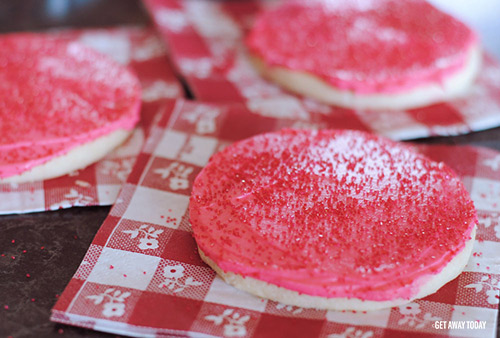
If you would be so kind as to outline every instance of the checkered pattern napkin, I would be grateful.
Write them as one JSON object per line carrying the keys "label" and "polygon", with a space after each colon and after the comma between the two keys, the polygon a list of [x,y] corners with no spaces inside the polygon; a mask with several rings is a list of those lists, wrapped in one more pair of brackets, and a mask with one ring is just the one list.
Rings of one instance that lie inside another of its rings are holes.
{"label": "checkered pattern napkin", "polygon": [[[81,264],[53,310],[53,321],[114,333],[141,337],[173,335],[243,337],[391,337],[419,333],[438,336],[477,337],[493,337],[496,329],[496,319],[498,311],[500,278],[500,153],[491,150],[468,147],[422,146],[418,149],[433,158],[448,163],[461,176],[479,211],[479,225],[473,255],[463,273],[445,286],[437,293],[407,305],[381,311],[362,313],[327,311],[300,308],[258,298],[237,290],[226,284],[199,258],[189,223],[187,209],[192,182],[213,153],[241,138],[293,125],[293,120],[257,116],[241,104],[221,105],[179,100],[169,104],[169,109],[154,127],[116,203],[95,238]],[[433,323],[440,321],[485,321],[486,328],[479,330],[435,329]]]}
{"label": "checkered pattern napkin", "polygon": [[254,70],[249,61],[243,40],[251,26],[257,12],[267,6],[275,4],[277,0],[219,1],[184,0],[144,0],[158,29],[166,40],[176,67],[188,83],[196,98],[205,101],[244,101],[250,110],[263,115],[278,117],[286,116],[308,122],[323,117],[353,120],[377,133],[396,139],[410,139],[441,135],[457,135],[500,126],[500,65],[489,57],[485,57],[484,66],[477,82],[468,97],[422,108],[403,111],[356,111],[323,105],[315,101],[294,96],[263,80]]}
{"label": "checkered pattern napkin", "polygon": [[109,55],[122,64],[130,66],[137,73],[143,88],[143,98],[141,116],[141,123],[127,143],[123,145],[99,162],[86,168],[55,179],[23,184],[0,184],[0,214],[19,213],[68,208],[74,206],[107,205],[113,204],[123,183],[132,169],[136,157],[142,147],[147,127],[158,111],[162,109],[165,99],[183,97],[182,87],[172,73],[163,43],[151,29],[135,28],[114,28],[110,29],[59,31],[49,33],[65,39],[79,41],[97,50]]}

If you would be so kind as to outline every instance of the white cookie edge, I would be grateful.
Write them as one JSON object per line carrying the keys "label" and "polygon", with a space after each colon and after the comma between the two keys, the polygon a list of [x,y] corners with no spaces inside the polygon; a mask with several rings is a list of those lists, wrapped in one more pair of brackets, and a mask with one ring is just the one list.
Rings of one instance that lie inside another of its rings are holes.
{"label": "white cookie edge", "polygon": [[434,293],[444,285],[455,278],[462,272],[468,261],[472,251],[476,233],[476,225],[471,233],[471,239],[467,241],[464,248],[438,273],[430,277],[426,276],[428,280],[423,282],[418,293],[409,299],[404,299],[400,298],[388,301],[379,301],[363,300],[356,298],[328,298],[304,294],[268,283],[251,277],[244,277],[238,274],[230,272],[225,272],[198,247],[199,253],[203,261],[209,265],[225,282],[239,289],[259,297],[290,305],[306,308],[312,308],[330,310],[336,310],[371,311],[398,306],[411,302],[416,299],[422,298]]}
{"label": "white cookie edge", "polygon": [[91,141],[77,146],[73,148],[65,154],[60,156],[55,157],[44,163],[34,167],[20,174],[3,178],[0,178],[0,184],[5,183],[22,183],[49,179],[65,175],[75,170],[81,169],[98,161],[127,139],[133,130],[129,130],[119,129],[103,136],[97,138]]}
{"label": "white cookie edge", "polygon": [[482,60],[482,52],[479,45],[475,44],[469,48],[467,60],[464,66],[458,71],[448,76],[441,82],[429,82],[399,93],[389,94],[358,94],[352,91],[339,89],[333,86],[314,74],[302,71],[291,70],[284,67],[267,65],[263,59],[255,55],[251,55],[250,59],[256,69],[263,77],[276,83],[286,89],[297,94],[316,99],[324,103],[352,109],[365,110],[397,110],[421,107],[463,96],[467,94],[481,68]]}

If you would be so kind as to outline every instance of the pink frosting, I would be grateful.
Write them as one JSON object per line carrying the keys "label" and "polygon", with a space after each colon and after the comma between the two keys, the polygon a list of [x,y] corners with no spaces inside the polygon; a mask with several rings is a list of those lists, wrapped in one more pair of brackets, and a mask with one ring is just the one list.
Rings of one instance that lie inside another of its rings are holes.
{"label": "pink frosting", "polygon": [[331,1],[285,1],[282,5],[261,14],[256,21],[247,39],[247,44],[251,52],[262,58],[268,65],[285,67],[289,69],[308,72],[320,77],[330,84],[340,89],[366,94],[375,93],[397,93],[428,83],[440,83],[448,76],[462,69],[465,65],[472,46],[477,44],[477,36],[472,30],[456,19],[440,11],[424,0],[377,0],[355,1],[347,0]]}
{"label": "pink frosting", "polygon": [[5,35],[0,37],[0,178],[16,175],[66,153],[73,148],[119,129],[132,129],[139,119],[140,101],[140,85],[136,76],[130,71],[112,60],[77,43],[58,40],[42,34],[22,33]]}
{"label": "pink frosting", "polygon": [[427,279],[442,270],[465,246],[477,221],[474,206],[462,183],[446,165],[434,162],[404,145],[362,132],[333,130],[317,131],[285,130],[258,136],[233,144],[214,156],[195,180],[190,201],[190,220],[196,241],[201,250],[223,270],[254,278],[305,294],[326,297],[342,297],[381,301],[414,297]]}

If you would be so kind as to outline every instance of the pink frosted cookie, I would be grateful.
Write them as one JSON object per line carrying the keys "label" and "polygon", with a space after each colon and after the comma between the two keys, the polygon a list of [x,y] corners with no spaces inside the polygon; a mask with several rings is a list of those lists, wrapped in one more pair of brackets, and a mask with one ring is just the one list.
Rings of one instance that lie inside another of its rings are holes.
{"label": "pink frosted cookie", "polygon": [[480,67],[481,55],[478,39],[475,33],[460,21],[440,11],[424,0],[368,0],[358,1],[342,0],[338,1],[316,0],[312,1],[287,1],[277,7],[262,13],[257,19],[246,41],[257,68],[264,76],[294,92],[315,98],[327,103],[351,108],[372,109],[399,109],[423,106],[465,94],[473,82]]}
{"label": "pink frosted cookie", "polygon": [[27,33],[0,36],[0,183],[20,182],[53,178],[84,167],[96,161],[125,140],[139,119],[140,100],[141,94],[139,82],[135,75],[125,68],[112,60],[77,43],[54,39],[46,35]]}
{"label": "pink frosted cookie", "polygon": [[254,295],[297,306],[342,310],[372,310],[400,305],[433,293],[461,272],[469,258],[474,240],[477,217],[472,201],[459,179],[445,164],[434,162],[405,145],[363,132],[334,130],[314,131],[285,130],[256,136],[236,143],[215,154],[195,180],[190,201],[190,220],[201,257],[227,282]]}

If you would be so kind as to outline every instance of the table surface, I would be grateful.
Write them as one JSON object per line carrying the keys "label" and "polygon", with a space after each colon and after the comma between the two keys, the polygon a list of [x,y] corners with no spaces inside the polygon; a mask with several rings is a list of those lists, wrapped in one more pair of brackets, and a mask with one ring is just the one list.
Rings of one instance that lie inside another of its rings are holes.
{"label": "table surface", "polygon": [[[0,216],[0,225],[2,233],[0,237],[0,313],[0,337],[11,337],[15,338],[28,337],[115,337],[117,336],[53,323],[49,321],[50,311],[83,258],[93,238],[109,211],[110,207],[87,207],[32,214]],[[150,19],[138,0],[48,0],[44,1],[36,0],[0,0],[0,33],[17,31],[40,30],[56,27],[71,27],[75,28],[100,27],[129,24],[136,25],[150,25]],[[482,146],[500,150],[500,127],[491,130],[455,137],[446,137],[418,140],[419,143],[439,143]]]}

